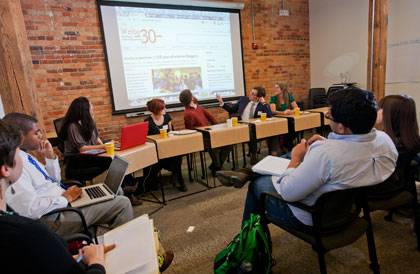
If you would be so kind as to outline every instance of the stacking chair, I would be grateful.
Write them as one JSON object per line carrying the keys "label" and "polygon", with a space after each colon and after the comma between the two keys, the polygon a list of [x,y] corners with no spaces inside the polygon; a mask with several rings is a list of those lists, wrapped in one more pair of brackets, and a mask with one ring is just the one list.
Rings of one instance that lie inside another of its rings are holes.
{"label": "stacking chair", "polygon": [[327,97],[325,88],[313,88],[309,89],[309,107],[310,109],[324,107],[328,106]]}
{"label": "stacking chair", "polygon": [[89,243],[98,243],[97,237],[96,233],[97,227],[88,227],[88,226],[85,219],[83,214],[79,209],[71,207],[66,207],[64,208],[56,209],[46,214],[41,217],[41,221],[45,223],[46,225],[51,226],[53,221],[49,220],[47,220],[48,216],[59,215],[55,218],[58,219],[60,214],[64,212],[73,212],[73,213],[78,215],[80,219],[80,222],[82,226],[82,231],[79,233],[67,235],[62,236],[65,241],[70,242],[68,241],[79,240],[84,240]]}
{"label": "stacking chair", "polygon": [[[291,228],[275,221],[275,220],[267,211],[265,217],[268,222],[276,225],[311,245],[318,255],[319,267],[321,273],[327,273],[326,265],[324,256],[326,252],[348,245],[354,242],[366,233],[370,260],[370,267],[374,273],[379,273],[379,265],[377,259],[371,221],[364,192],[359,188],[333,191],[321,195],[313,206],[309,206],[299,202],[290,202],[284,201],[278,193],[263,193],[262,198],[265,204],[271,199],[278,200],[311,213],[313,222],[313,227],[304,231]],[[364,217],[358,217],[362,207],[364,213]]]}
{"label": "stacking chair", "polygon": [[392,216],[395,210],[404,206],[410,205],[412,209],[414,222],[414,231],[416,235],[417,245],[417,250],[420,251],[420,220],[418,207],[417,194],[414,176],[414,168],[412,165],[412,161],[417,154],[401,151],[399,154],[395,171],[385,182],[368,188],[368,203],[370,211],[383,210],[387,210],[390,212],[385,216],[385,220],[392,221]]}

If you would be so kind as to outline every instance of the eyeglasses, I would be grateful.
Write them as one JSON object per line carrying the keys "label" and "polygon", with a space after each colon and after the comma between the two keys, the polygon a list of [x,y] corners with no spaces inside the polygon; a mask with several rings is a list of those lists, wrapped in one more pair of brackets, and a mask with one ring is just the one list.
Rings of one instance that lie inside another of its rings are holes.
{"label": "eyeglasses", "polygon": [[326,117],[324,118],[330,119],[328,120],[334,121],[333,117],[332,117],[330,112],[328,112],[324,115]]}

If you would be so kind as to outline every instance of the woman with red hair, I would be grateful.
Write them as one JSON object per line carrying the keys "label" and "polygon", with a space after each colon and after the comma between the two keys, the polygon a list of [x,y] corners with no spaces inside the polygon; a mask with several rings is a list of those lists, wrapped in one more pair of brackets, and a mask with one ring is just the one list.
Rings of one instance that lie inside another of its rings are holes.
{"label": "woman with red hair", "polygon": [[[182,156],[177,156],[161,160],[156,164],[150,167],[145,169],[144,174],[145,174],[144,183],[145,186],[151,182],[154,186],[158,186],[154,180],[159,177],[157,176],[159,171],[163,168],[172,172],[172,182],[175,187],[182,192],[186,192],[187,190],[182,174],[181,166],[182,164]],[[171,121],[172,119],[170,115],[166,113],[165,104],[164,100],[158,99],[153,99],[147,102],[147,108],[152,114],[144,120],[148,122],[148,135],[155,135],[160,133],[160,129],[173,130],[173,127]]]}

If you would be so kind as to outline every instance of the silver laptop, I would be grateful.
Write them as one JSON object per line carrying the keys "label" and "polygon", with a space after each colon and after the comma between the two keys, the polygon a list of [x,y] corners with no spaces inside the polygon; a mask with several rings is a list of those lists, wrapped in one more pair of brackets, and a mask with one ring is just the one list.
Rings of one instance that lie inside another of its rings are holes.
{"label": "silver laptop", "polygon": [[71,207],[84,207],[89,205],[106,201],[114,199],[117,194],[117,192],[122,183],[128,168],[129,163],[123,159],[117,156],[115,156],[108,170],[106,178],[103,184],[97,184],[89,186],[82,187],[82,194],[78,199],[71,203]]}

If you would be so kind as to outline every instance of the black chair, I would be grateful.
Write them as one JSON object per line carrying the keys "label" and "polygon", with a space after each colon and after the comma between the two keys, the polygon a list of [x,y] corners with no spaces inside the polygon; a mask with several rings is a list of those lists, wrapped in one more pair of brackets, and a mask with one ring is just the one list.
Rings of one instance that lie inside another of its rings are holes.
{"label": "black chair", "polygon": [[400,208],[408,205],[411,207],[414,221],[414,230],[416,237],[417,250],[420,250],[420,221],[415,180],[414,173],[415,175],[415,167],[411,164],[416,155],[417,154],[404,151],[400,151],[399,154],[395,171],[385,182],[368,188],[368,202],[370,211],[383,210],[387,210],[390,212],[385,217],[385,221],[392,221],[393,212]]}
{"label": "black chair", "polygon": [[64,235],[62,235],[62,237],[65,241],[69,241],[77,239],[81,239],[85,240],[89,242],[98,243],[97,236],[96,234],[97,228],[96,226],[88,227],[88,226],[85,219],[83,214],[79,209],[71,207],[64,207],[66,208],[62,208],[53,210],[46,214],[41,217],[41,221],[50,227],[51,221],[52,223],[51,219],[47,219],[48,217],[49,216],[58,215],[54,217],[54,218],[58,219],[60,214],[64,212],[72,212],[77,215],[79,216],[82,227],[82,231],[76,234]]}
{"label": "black chair", "polygon": [[[354,242],[366,233],[370,260],[371,262],[370,267],[374,273],[379,273],[379,265],[377,259],[371,221],[365,195],[361,188],[353,188],[355,189],[340,190],[329,192],[321,195],[313,206],[309,206],[299,202],[290,202],[284,201],[278,193],[263,193],[262,198],[266,204],[268,199],[276,199],[305,211],[311,213],[313,222],[313,227],[308,230],[297,230],[276,222],[274,218],[267,212],[265,217],[267,221],[272,223],[278,226],[297,237],[312,245],[312,247],[318,254],[319,267],[321,273],[327,273],[326,265],[324,256],[326,252],[348,245]],[[364,217],[358,217],[362,207],[364,213]]]}
{"label": "black chair", "polygon": [[313,88],[309,89],[309,102],[308,100],[309,105],[309,109],[324,107],[328,106],[327,97],[325,88]]}

